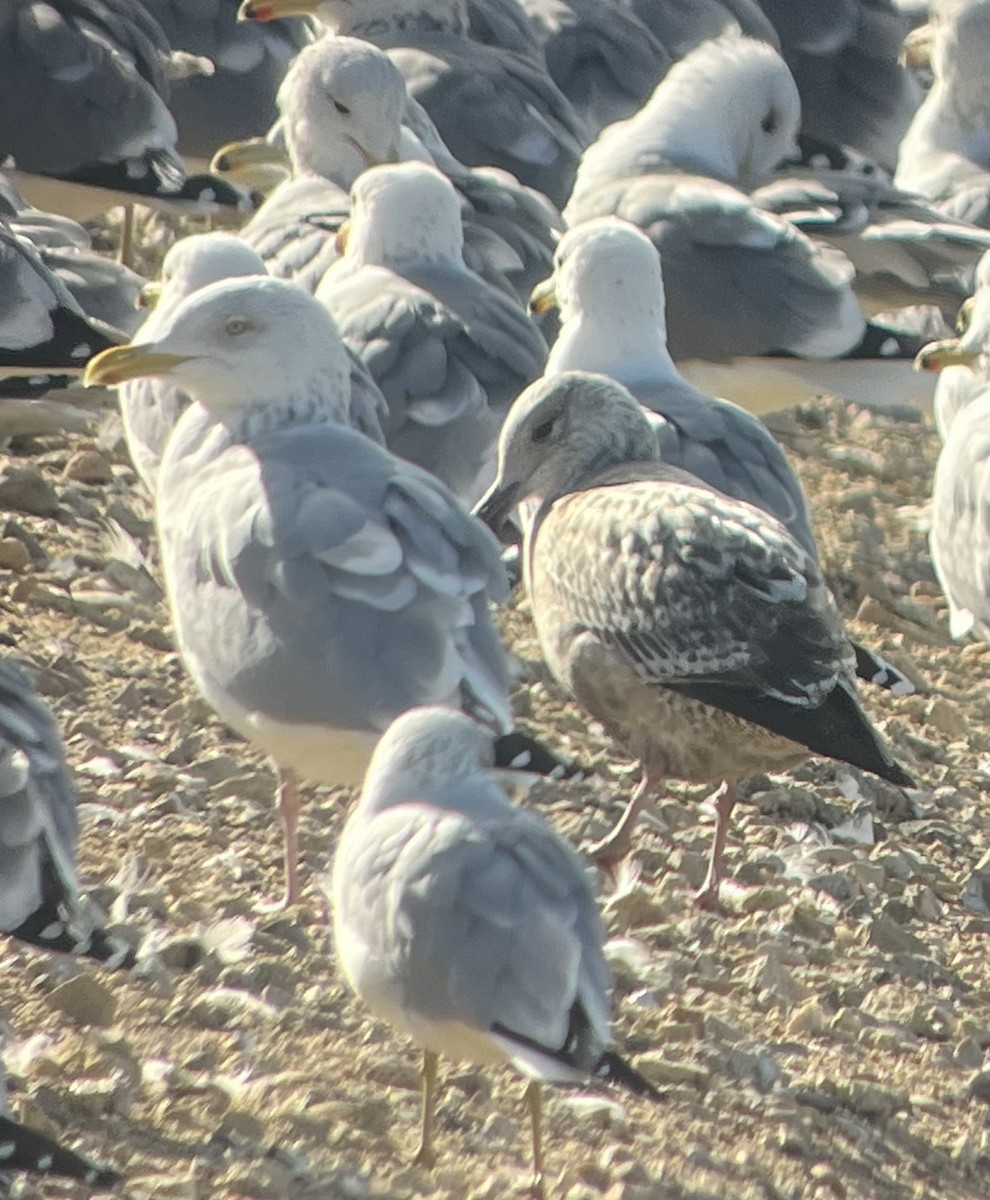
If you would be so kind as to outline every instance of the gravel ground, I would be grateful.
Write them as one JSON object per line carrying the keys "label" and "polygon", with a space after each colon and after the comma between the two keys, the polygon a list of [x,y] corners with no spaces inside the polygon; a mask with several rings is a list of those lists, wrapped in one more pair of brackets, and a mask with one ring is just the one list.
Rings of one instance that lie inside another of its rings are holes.
{"label": "gravel ground", "polygon": [[[672,785],[638,831],[635,869],[602,890],[615,977],[616,1043],[667,1095],[662,1105],[597,1091],[555,1092],[546,1103],[548,1195],[563,1200],[902,1200],[985,1200],[990,1184],[988,775],[987,646],[952,644],[926,549],[926,501],[938,446],[930,418],[878,416],[831,399],[771,419],[812,497],[825,567],[855,635],[886,652],[919,686],[912,698],[868,691],[864,703],[924,789],[911,795],[818,759],[791,774],[753,779],[730,834],[725,916],[696,913],[687,894],[702,879],[713,817],[702,789]],[[324,789],[308,792],[301,838],[308,903],[290,915],[261,915],[257,901],[280,893],[280,845],[269,766],[215,721],[186,680],[156,583],[150,507],[119,444],[72,435],[19,445],[0,459],[0,641],[31,666],[64,731],[83,818],[80,871],[94,898],[123,931],[155,948],[138,974],[123,977],[5,944],[0,996],[12,1106],[17,1115],[126,1172],[127,1197],[494,1200],[528,1191],[528,1133],[517,1076],[446,1063],[439,1115],[440,1161],[432,1175],[409,1165],[418,1127],[417,1053],[360,1010],[336,972],[316,879],[325,870],[351,796]],[[594,780],[538,789],[531,797],[573,840],[586,844],[605,833],[636,778],[633,766],[546,680],[524,602],[503,618],[519,668],[518,713],[527,725],[596,768]],[[21,1196],[78,1197],[84,1189],[51,1181],[18,1183]]]}

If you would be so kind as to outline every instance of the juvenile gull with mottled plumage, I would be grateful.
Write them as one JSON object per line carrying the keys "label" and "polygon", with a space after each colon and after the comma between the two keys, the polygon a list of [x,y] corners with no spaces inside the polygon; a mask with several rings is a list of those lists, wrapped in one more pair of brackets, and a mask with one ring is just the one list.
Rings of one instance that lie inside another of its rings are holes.
{"label": "juvenile gull with mottled plumage", "polygon": [[525,528],[524,572],[537,632],[549,670],[574,698],[641,762],[643,777],[620,822],[596,851],[601,861],[612,862],[626,854],[635,817],[652,790],[668,777],[716,783],[716,830],[708,873],[698,900],[716,903],[724,844],[738,780],[755,772],[792,766],[816,752],[874,772],[899,786],[913,786],[911,778],[894,760],[860,706],[855,690],[854,657],[838,610],[813,559],[775,518],[659,461],[650,420],[627,390],[606,377],[573,372],[534,383],[513,405],[500,437],[498,479],[476,511],[494,528],[500,528],[516,505],[529,497],[539,506]]}
{"label": "juvenile gull with mottled plumage", "polygon": [[[540,311],[559,304],[562,327],[547,361],[546,375],[557,375],[573,369],[603,373],[623,384],[647,410],[661,418],[655,424],[662,461],[687,471],[732,498],[753,504],[779,519],[810,556],[818,557],[808,506],[799,481],[780,446],[760,419],[729,401],[706,395],[681,376],[667,349],[665,301],[661,262],[654,246],[641,230],[616,218],[597,218],[579,225],[564,236],[555,255],[555,276],[533,292],[533,306]],[[904,675],[874,652],[856,642],[857,676],[902,695],[914,690]]]}

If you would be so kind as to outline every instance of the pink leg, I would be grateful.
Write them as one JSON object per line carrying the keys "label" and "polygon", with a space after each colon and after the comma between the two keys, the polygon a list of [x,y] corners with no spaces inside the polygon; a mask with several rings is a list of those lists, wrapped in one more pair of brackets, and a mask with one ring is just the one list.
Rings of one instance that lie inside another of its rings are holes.
{"label": "pink leg", "polygon": [[645,772],[639,784],[627,804],[626,808],[618,822],[606,837],[590,849],[588,857],[597,865],[610,871],[630,852],[631,846],[632,831],[644,804],[650,793],[652,782],[649,776]]}
{"label": "pink leg", "polygon": [[279,768],[279,775],[277,803],[283,832],[284,852],[285,893],[282,908],[289,908],[298,903],[301,896],[298,868],[298,823],[300,807],[298,785],[295,774],[290,770]]}
{"label": "pink leg", "polygon": [[731,813],[738,799],[729,781],[723,781],[714,797],[716,818],[714,836],[706,878],[701,888],[695,895],[695,903],[700,908],[715,912],[718,908],[718,895],[719,885],[723,877],[723,857]]}

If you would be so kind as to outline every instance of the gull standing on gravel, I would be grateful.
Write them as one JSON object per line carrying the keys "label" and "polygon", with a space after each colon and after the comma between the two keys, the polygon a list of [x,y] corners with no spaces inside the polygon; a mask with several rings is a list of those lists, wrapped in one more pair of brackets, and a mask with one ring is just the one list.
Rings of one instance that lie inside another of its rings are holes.
{"label": "gull standing on gravel", "polygon": [[792,225],[754,207],[744,191],[763,182],[793,144],[800,123],[800,103],[792,75],[772,46],[731,35],[706,43],[673,67],[637,115],[608,127],[583,156],[565,218],[571,227],[596,216],[618,215],[645,230],[662,255],[670,304],[668,315],[669,344],[673,357],[719,359],[784,351],[805,358],[836,358],[856,348],[867,328],[851,286],[855,271],[843,254],[815,244]]}
{"label": "gull standing on gravel", "polygon": [[8,658],[0,660],[0,931],[44,949],[88,957],[110,967],[132,967],[135,953],[127,944],[98,926],[81,897],[75,866],[79,829],[75,795],[61,738],[52,715],[40,699],[25,671]]}
{"label": "gull standing on gravel", "polygon": [[549,669],[570,695],[640,761],[643,777],[616,828],[594,851],[599,861],[612,864],[628,852],[633,824],[647,797],[668,777],[718,783],[714,845],[698,903],[716,905],[725,841],[737,781],[753,773],[796,765],[813,752],[850,763],[902,787],[914,787],[911,777],[895,762],[858,702],[853,671],[855,660],[840,614],[813,559],[774,517],[710,488],[694,476],[659,461],[650,419],[626,389],[603,376],[574,372],[536,382],[514,403],[500,437],[498,477],[476,512],[494,529],[501,530],[513,509],[529,497],[539,506],[524,530],[523,570],[540,644]]}
{"label": "gull standing on gravel", "polygon": [[424,702],[461,705],[503,732],[511,728],[506,658],[487,607],[507,590],[496,543],[439,481],[352,428],[351,362],[327,311],[302,289],[280,280],[251,278],[215,283],[187,297],[150,342],[115,349],[90,362],[86,382],[111,386],[139,376],[165,375],[191,397],[166,446],[158,477],[156,520],[177,645],[194,682],[221,719],[276,760],[285,847],[286,905],[299,900],[297,778],[333,785],[359,782],[376,739],[399,712]]}
{"label": "gull standing on gravel", "polygon": [[373,168],[360,175],[352,190],[352,214],[342,232],[343,256],[329,269],[315,295],[332,315],[344,340],[366,365],[389,404],[387,444],[393,452],[423,467],[444,481],[467,505],[475,502],[493,479],[496,438],[512,399],[543,370],[547,345],[520,305],[490,286],[465,266],[459,201],[453,185],[431,165],[408,163]]}
{"label": "gull standing on gravel", "polygon": [[[633,225],[615,218],[597,218],[579,225],[564,236],[556,251],[554,276],[534,291],[532,305],[538,313],[558,305],[562,326],[546,364],[547,377],[573,370],[596,372],[621,382],[645,408],[662,419],[654,422],[662,462],[684,470],[732,498],[754,504],[783,523],[793,538],[817,561],[818,553],[804,492],[780,445],[760,420],[734,403],[701,393],[680,374],[667,349],[665,299],[661,261],[650,239]],[[901,672],[867,648],[854,642],[857,676],[903,696],[914,689]]]}
{"label": "gull standing on gravel", "polygon": [[527,1077],[526,1102],[531,1117],[535,1186],[542,1196],[541,1082],[578,1083],[599,1077],[657,1099],[657,1090],[608,1047],[610,1041],[609,973],[603,951],[605,933],[585,865],[559,834],[537,814],[514,805],[493,776],[495,757],[492,733],[462,713],[439,707],[420,707],[397,718],[375,748],[358,803],[349,817],[335,854],[330,892],[337,955],[348,983],[370,1009],[423,1048],[423,1116],[417,1164],[429,1167],[435,1163],[434,1120],[437,1067],[440,1054],[481,1064],[510,1063]]}
{"label": "gull standing on gravel", "polygon": [[264,19],[288,15],[314,15],[335,34],[363,38],[386,51],[402,72],[411,95],[425,107],[451,152],[467,166],[496,166],[509,172],[521,182],[545,194],[558,207],[567,200],[580,154],[591,136],[584,123],[538,60],[471,40],[466,0],[349,0],[244,0],[240,12],[244,18]]}

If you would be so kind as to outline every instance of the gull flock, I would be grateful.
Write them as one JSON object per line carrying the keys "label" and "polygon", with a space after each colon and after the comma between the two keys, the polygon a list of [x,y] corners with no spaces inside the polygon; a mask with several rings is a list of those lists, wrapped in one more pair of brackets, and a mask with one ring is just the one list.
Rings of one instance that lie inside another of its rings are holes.
{"label": "gull flock", "polygon": [[[822,755],[911,791],[921,786],[863,708],[862,691],[906,695],[913,683],[869,646],[853,642],[822,572],[808,502],[787,458],[758,413],[852,380],[849,398],[911,404],[927,386],[943,444],[932,485],[930,551],[955,638],[990,639],[990,1],[937,0],[917,27],[889,0],[667,3],[663,0],[248,0],[193,7],[174,0],[9,0],[0,13],[0,438],[90,429],[98,409],[77,387],[115,389],[130,461],[154,505],[159,575],[183,667],[218,720],[271,759],[284,845],[284,896],[257,906],[292,909],[320,891],[332,924],[338,968],[361,1001],[423,1051],[420,1166],[435,1164],[438,1059],[511,1064],[525,1077],[535,1192],[544,1193],[541,1083],[614,1085],[653,1105],[661,1093],[614,1045],[605,934],[596,896],[637,852],[637,818],[671,779],[711,785],[716,818],[706,876],[692,903],[719,912],[727,834],[742,779]],[[61,737],[12,648],[0,663],[0,913],[9,936],[132,972],[151,955],[109,934],[75,875],[78,819]],[[548,677],[641,773],[615,829],[583,856],[524,800],[534,774],[556,789],[581,768],[519,727],[512,711],[513,662],[495,618],[515,584],[530,609]],[[306,784],[360,788],[325,881],[305,879],[298,861]],[[2,1116],[0,1169],[53,1173],[109,1189],[121,1176]],[[134,270],[138,207],[156,208],[224,229],[180,236],[152,280]],[[94,246],[92,217],[123,204],[120,262]]]}

